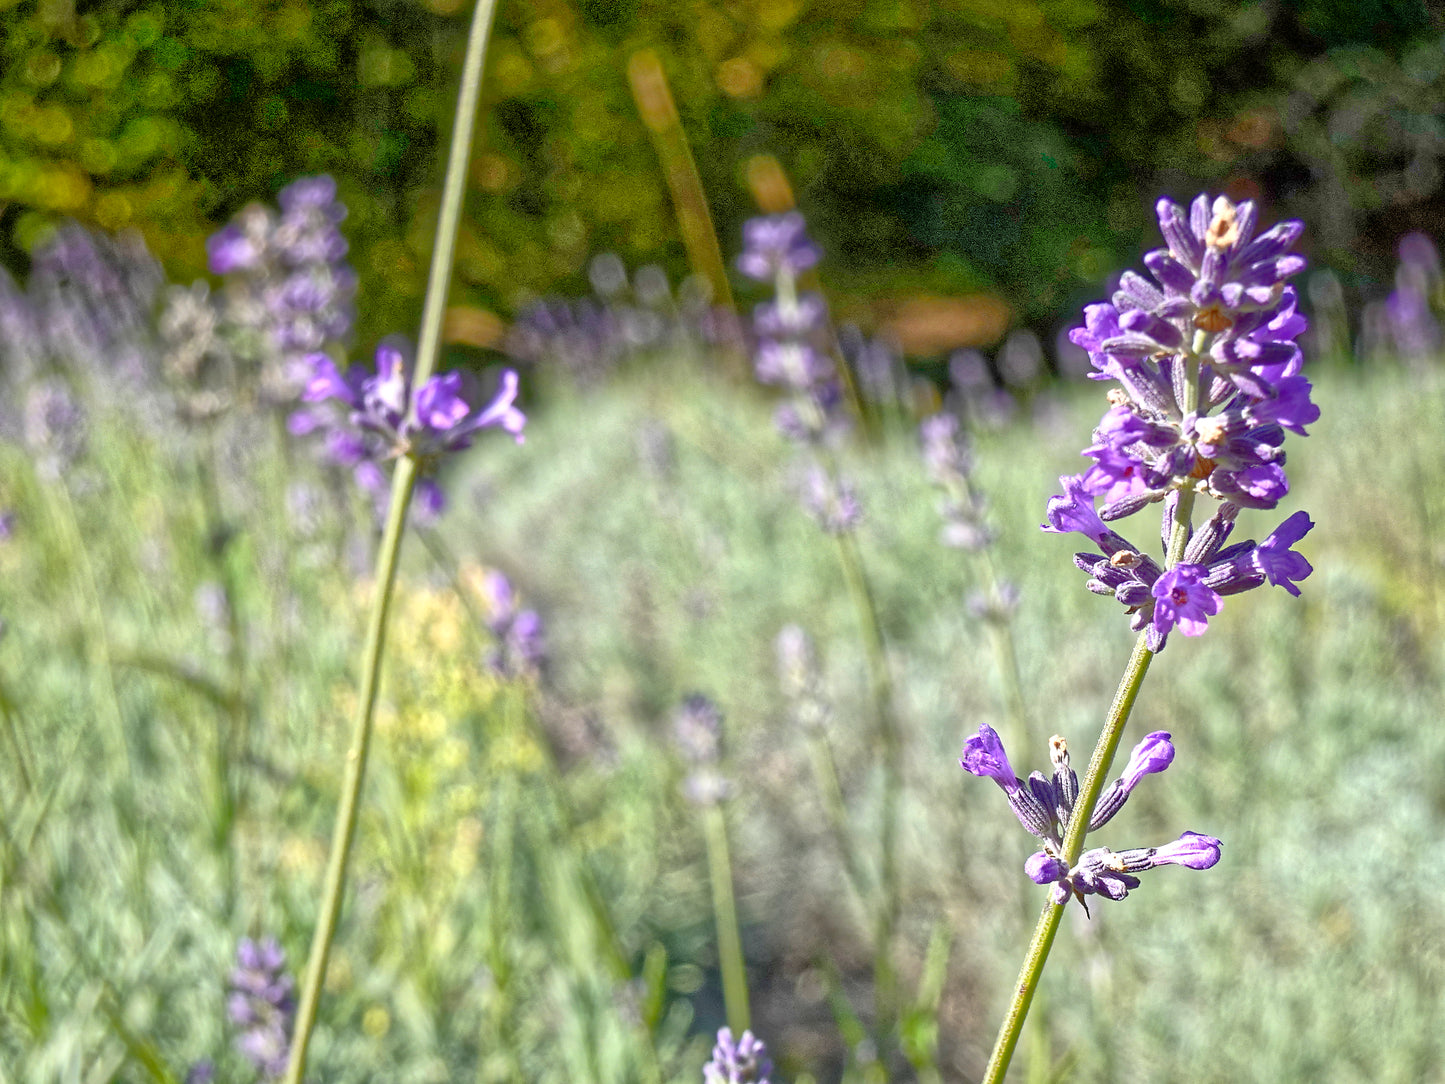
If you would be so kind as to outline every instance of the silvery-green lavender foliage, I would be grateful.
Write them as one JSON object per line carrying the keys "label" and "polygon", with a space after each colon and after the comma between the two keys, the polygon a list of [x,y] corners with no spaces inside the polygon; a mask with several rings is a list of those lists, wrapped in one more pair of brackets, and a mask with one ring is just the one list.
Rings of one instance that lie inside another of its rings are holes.
{"label": "silvery-green lavender foliage", "polygon": [[[1074,556],[1095,594],[1112,595],[1124,606],[1133,630],[1148,630],[1150,650],[1160,651],[1175,626],[1186,636],[1200,635],[1224,597],[1273,582],[1298,596],[1296,582],[1311,574],[1310,564],[1291,548],[1314,525],[1303,511],[1290,516],[1263,541],[1227,544],[1240,509],[1273,509],[1288,491],[1282,446],[1287,430],[1306,436],[1306,426],[1319,418],[1296,340],[1307,327],[1287,279],[1305,268],[1304,258],[1291,251],[1303,228],[1299,222],[1283,222],[1255,238],[1256,205],[1200,195],[1187,213],[1169,200],[1160,200],[1157,213],[1167,246],[1144,256],[1157,285],[1127,271],[1111,302],[1086,306],[1085,326],[1072,332],[1072,340],[1089,351],[1095,379],[1116,381],[1108,410],[1083,454],[1095,461],[1084,473],[1060,478],[1065,494],[1049,499],[1045,532],[1080,532],[1103,551]],[[1163,538],[1169,539],[1181,490],[1218,502],[1213,516],[1192,537],[1181,561],[1167,570],[1107,525],[1163,501]],[[1190,357],[1200,358],[1197,376],[1190,376]]]}

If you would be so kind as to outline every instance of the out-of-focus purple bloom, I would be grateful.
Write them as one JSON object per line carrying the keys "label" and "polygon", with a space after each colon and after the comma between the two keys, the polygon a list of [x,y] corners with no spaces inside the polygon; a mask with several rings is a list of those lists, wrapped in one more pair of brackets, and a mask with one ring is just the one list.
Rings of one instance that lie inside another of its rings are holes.
{"label": "out-of-focus purple bloom", "polygon": [[782,272],[792,277],[817,264],[822,254],[821,250],[808,236],[803,215],[795,210],[783,214],[754,218],[747,221],[743,227],[744,249],[736,265],[744,275],[759,281],[769,282]]}
{"label": "out-of-focus purple bloom", "polygon": [[25,442],[43,475],[53,479],[58,478],[83,454],[86,444],[86,413],[82,405],[63,380],[50,376],[32,385],[26,397],[23,425]]}
{"label": "out-of-focus purple bloom", "polygon": [[842,534],[854,530],[862,520],[862,508],[852,484],[846,479],[835,476],[819,465],[813,464],[807,471],[802,484],[801,502],[806,512],[829,534]]}
{"label": "out-of-focus purple bloom", "polygon": [[703,1066],[703,1084],[768,1084],[773,1068],[764,1043],[749,1031],[744,1031],[741,1037],[735,1039],[730,1028],[724,1027],[719,1030],[711,1060]]}
{"label": "out-of-focus purple bloom", "polygon": [[11,510],[0,510],[0,541],[8,540],[13,537],[16,520],[15,513]]}
{"label": "out-of-focus purple bloom", "polygon": [[1205,631],[1209,617],[1218,614],[1223,602],[1218,594],[1202,582],[1208,572],[1203,566],[1181,563],[1168,570],[1156,581],[1152,592],[1155,598],[1154,623],[1156,629],[1163,634],[1176,625],[1185,636],[1199,636]]}
{"label": "out-of-focus purple bloom", "polygon": [[499,676],[512,677],[534,674],[541,669],[546,657],[545,632],[543,622],[535,610],[520,608],[515,592],[508,578],[499,570],[488,570],[482,578],[482,590],[487,608],[486,623],[494,638],[494,644],[487,657],[487,667]]}
{"label": "out-of-focus purple bloom", "polygon": [[211,1084],[215,1077],[215,1065],[210,1059],[203,1059],[190,1067],[185,1078],[185,1084]]}
{"label": "out-of-focus purple bloom", "polygon": [[440,489],[426,477],[444,456],[469,447],[479,430],[498,427],[522,442],[525,416],[515,405],[519,382],[515,371],[504,370],[498,391],[485,406],[471,406],[485,398],[464,390],[462,375],[454,372],[431,377],[413,394],[410,364],[400,345],[386,340],[378,347],[374,374],[356,365],[343,374],[327,355],[311,355],[312,372],[301,397],[307,403],[334,402],[347,410],[340,416],[303,410],[293,415],[288,426],[296,434],[327,430],[326,447],[335,462],[354,469],[360,485],[374,491],[386,484],[378,465],[407,454],[418,460],[426,486],[420,496],[422,506],[438,513],[445,502]]}
{"label": "out-of-focus purple bloom", "polygon": [[345,342],[354,322],[353,301],[358,279],[346,260],[348,246],[338,227],[348,212],[336,197],[336,184],[328,175],[299,178],[278,193],[279,213],[260,205],[250,205],[206,242],[210,271],[225,278],[223,324],[232,349],[256,364],[263,393],[274,402],[288,404],[309,375],[308,355]]}
{"label": "out-of-focus purple bloom", "polygon": [[259,943],[247,938],[241,941],[237,950],[237,966],[231,974],[228,1013],[232,1022],[240,1028],[236,1041],[237,1049],[268,1079],[279,1079],[286,1069],[296,1009],[292,978],[285,970],[286,958],[278,943],[272,938]]}
{"label": "out-of-focus purple bloom", "polygon": [[689,695],[673,715],[673,733],[678,750],[691,769],[684,782],[684,791],[689,799],[700,805],[715,804],[728,796],[731,790],[730,782],[717,769],[720,757],[722,715],[716,704],[704,694]]}

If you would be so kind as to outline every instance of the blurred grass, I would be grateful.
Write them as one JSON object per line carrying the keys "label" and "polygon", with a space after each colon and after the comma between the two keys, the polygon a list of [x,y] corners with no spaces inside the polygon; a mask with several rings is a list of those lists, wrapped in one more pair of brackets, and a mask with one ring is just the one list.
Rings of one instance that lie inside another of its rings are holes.
{"label": "blurred grass", "polygon": [[[765,396],[710,380],[678,362],[583,396],[557,391],[520,448],[486,445],[449,480],[454,506],[439,535],[459,560],[501,566],[547,621],[552,663],[537,691],[492,679],[479,665],[486,643],[443,565],[411,539],[356,867],[314,1057],[325,1080],[643,1080],[651,1024],[663,1080],[694,1080],[722,1013],[699,824],[678,793],[668,716],[685,694],[703,690],[723,706],[739,896],[758,1030],[777,1053],[784,1079],[837,1079],[852,1064],[834,1019],[842,996],[863,1012],[870,950],[775,676],[772,638],[793,621],[817,638],[850,817],[868,840],[878,797],[862,650],[833,548],[797,509]],[[66,547],[54,492],[11,447],[0,448],[0,505],[17,509],[17,536],[0,544],[0,724],[0,858],[0,1081],[179,1079],[203,1055],[219,1059],[222,1080],[249,1080],[224,1031],[224,985],[238,936],[274,931],[298,964],[313,917],[366,591],[354,578],[370,543],[355,502],[264,427],[216,436],[212,508],[197,495],[194,437],[115,408],[96,418],[88,459],[65,478],[85,548]],[[1309,440],[1290,442],[1295,496],[1276,514],[1246,513],[1245,534],[1260,537],[1298,506],[1319,523],[1303,547],[1317,569],[1298,601],[1272,589],[1230,599],[1201,641],[1175,640],[1153,667],[1126,740],[1167,728],[1180,754],[1099,837],[1106,846],[1158,844],[1192,828],[1224,839],[1225,858],[1213,872],[1156,871],[1128,901],[1071,915],[1043,984],[1054,1056],[1072,1056],[1075,1080],[1423,1081],[1444,1079],[1445,1043],[1436,1025],[1445,969],[1445,920],[1436,883],[1445,792],[1440,645],[1445,376],[1390,371],[1316,373],[1323,416]],[[1084,592],[1069,540],[1036,530],[1058,474],[1071,470],[1103,400],[1090,388],[1037,409],[1038,421],[978,435],[978,473],[1000,533],[996,563],[1023,591],[1014,629],[1036,734],[1027,748],[1011,733],[985,630],[962,606],[976,575],[966,556],[938,545],[939,519],[908,432],[848,453],[869,516],[860,538],[889,640],[908,740],[903,840],[903,989],[916,989],[935,922],[956,932],[937,1020],[945,1079],[979,1073],[1038,904],[1019,867],[1032,847],[993,789],[957,769],[960,742],[983,721],[1003,730],[1018,769],[1043,765],[1047,734],[1062,733],[1085,756],[1132,641],[1116,605]],[[106,726],[81,561],[95,580],[125,733]],[[287,515],[299,482],[315,487],[311,523]],[[618,985],[613,932],[626,968],[654,979]],[[563,806],[549,799],[552,758],[561,763]],[[607,931],[586,899],[589,879],[606,905]],[[236,621],[217,619],[216,593],[230,594]],[[1125,533],[1152,546],[1143,515]]]}

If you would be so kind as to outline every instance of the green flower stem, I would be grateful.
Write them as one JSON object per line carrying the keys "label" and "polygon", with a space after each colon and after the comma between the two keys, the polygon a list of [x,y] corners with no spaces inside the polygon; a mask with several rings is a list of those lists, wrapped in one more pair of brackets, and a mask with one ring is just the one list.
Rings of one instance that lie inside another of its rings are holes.
{"label": "green flower stem", "polygon": [[[1085,835],[1134,703],[1154,654],[1147,648],[1147,632],[1141,632],[1137,639],[1087,769],[1064,842],[1063,859],[1071,868],[1082,853]],[[1012,999],[1000,1030],[981,1084],[1002,1084],[1065,909],[1065,905],[1046,903],[1028,947]]]}
{"label": "green flower stem", "polygon": [[702,809],[702,820],[711,882],[725,1006],[729,1026],[736,1036],[750,1028],[749,995],[734,892],[726,823],[722,805],[712,802]]}
{"label": "green flower stem", "polygon": [[[304,1078],[308,1048],[316,1020],[320,995],[343,898],[351,844],[354,838],[384,652],[386,628],[407,515],[418,472],[418,463],[408,455],[397,460],[385,528],[377,561],[373,601],[362,661],[362,673],[351,745],[348,750],[334,835],[324,883],[319,916],[302,987],[285,1084],[301,1084]],[[431,377],[439,352],[451,271],[464,196],[489,33],[496,0],[478,0],[469,32],[427,291],[425,298],[412,387],[420,387]]]}
{"label": "green flower stem", "polygon": [[865,576],[856,540],[850,532],[836,535],[841,563],[861,626],[868,665],[882,755],[883,778],[880,835],[880,861],[879,890],[875,913],[874,954],[875,1007],[880,1059],[886,1062],[896,1015],[897,991],[892,959],[892,941],[900,907],[900,892],[897,856],[898,809],[902,780],[902,741],[893,707],[892,681],[875,601]]}
{"label": "green flower stem", "polygon": [[350,852],[355,833],[382,666],[387,624],[406,518],[417,475],[417,463],[406,456],[398,461],[393,478],[390,504],[376,571],[373,601],[362,659],[362,672],[351,743],[347,752],[340,800],[315,931],[301,992],[285,1084],[301,1084],[304,1077],[309,1044],[316,1021],[319,1000],[343,899]]}

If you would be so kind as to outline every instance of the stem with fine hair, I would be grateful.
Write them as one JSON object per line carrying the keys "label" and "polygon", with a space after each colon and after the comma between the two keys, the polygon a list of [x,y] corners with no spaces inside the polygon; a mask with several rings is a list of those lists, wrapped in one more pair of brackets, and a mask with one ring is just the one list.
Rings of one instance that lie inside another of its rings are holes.
{"label": "stem with fine hair", "polygon": [[712,892],[725,1006],[729,1026],[736,1036],[750,1029],[749,995],[732,879],[732,873],[725,817],[721,804],[713,802],[701,810]]}
{"label": "stem with fine hair", "polygon": [[[384,652],[387,622],[407,515],[419,465],[410,455],[399,458],[393,475],[389,507],[376,569],[373,600],[362,659],[362,672],[351,743],[346,759],[341,795],[320,905],[320,911],[302,986],[285,1084],[301,1084],[304,1078],[309,1044],[316,1022],[319,1000],[343,899],[350,851],[355,833]],[[412,386],[423,387],[436,365],[465,188],[489,34],[496,0],[478,0],[470,27],[423,314]]]}

